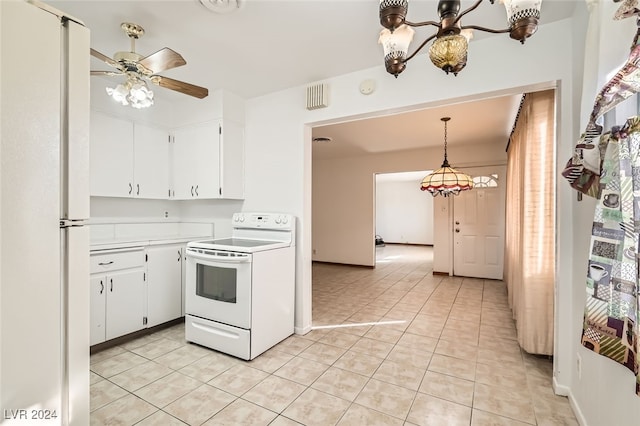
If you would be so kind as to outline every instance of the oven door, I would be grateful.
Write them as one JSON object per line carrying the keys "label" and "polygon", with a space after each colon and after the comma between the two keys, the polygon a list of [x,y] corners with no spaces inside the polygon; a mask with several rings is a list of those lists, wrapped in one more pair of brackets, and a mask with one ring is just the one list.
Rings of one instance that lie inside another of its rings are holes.
{"label": "oven door", "polygon": [[251,316],[251,254],[192,248],[187,248],[186,253],[187,260],[186,281],[186,303],[185,310],[187,314],[250,330]]}

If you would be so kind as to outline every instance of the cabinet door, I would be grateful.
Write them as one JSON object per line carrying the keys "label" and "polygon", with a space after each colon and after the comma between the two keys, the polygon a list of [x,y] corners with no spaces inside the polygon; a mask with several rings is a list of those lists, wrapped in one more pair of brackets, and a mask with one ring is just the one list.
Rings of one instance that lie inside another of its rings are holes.
{"label": "cabinet door", "polygon": [[143,322],[145,298],[144,289],[144,273],[142,269],[136,269],[112,273],[107,276],[107,283],[106,288],[107,292],[106,311],[106,338],[107,340],[127,334],[144,328]]}
{"label": "cabinet door", "polygon": [[90,345],[94,345],[106,341],[106,336],[105,332],[106,296],[107,289],[106,282],[106,276],[101,276],[91,277],[90,282]]}
{"label": "cabinet door", "polygon": [[237,123],[226,120],[223,120],[221,127],[222,131],[220,137],[220,180],[221,192],[220,197],[227,199],[244,199],[244,130],[243,126]]}
{"label": "cabinet door", "polygon": [[148,278],[147,279],[147,313],[148,321],[147,326],[151,327],[180,317],[182,301],[181,295],[182,291],[182,259],[181,246],[154,247],[147,249],[148,256],[147,267]]}
{"label": "cabinet door", "polygon": [[156,199],[165,199],[169,198],[169,149],[168,132],[161,129],[135,123],[134,128],[134,190],[135,196],[139,198]]}
{"label": "cabinet door", "polygon": [[219,121],[202,124],[198,126],[195,141],[196,145],[195,150],[199,155],[197,156],[196,177],[196,198],[220,198],[220,179],[219,175],[220,167],[219,136]]}
{"label": "cabinet door", "polygon": [[173,159],[173,175],[172,198],[180,200],[195,199],[195,192],[196,168],[198,164],[198,154],[196,150],[197,145],[195,141],[198,133],[194,127],[190,126],[174,130]]}
{"label": "cabinet door", "polygon": [[134,193],[133,188],[133,123],[96,112],[91,112],[90,129],[90,168],[91,196],[132,197]]}

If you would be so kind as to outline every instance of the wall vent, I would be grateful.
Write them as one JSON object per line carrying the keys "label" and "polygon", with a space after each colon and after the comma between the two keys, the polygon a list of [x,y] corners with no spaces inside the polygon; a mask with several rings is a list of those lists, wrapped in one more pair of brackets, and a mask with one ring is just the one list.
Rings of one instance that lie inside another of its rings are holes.
{"label": "wall vent", "polygon": [[311,110],[327,107],[328,105],[328,84],[316,84],[307,87],[306,96],[306,109]]}

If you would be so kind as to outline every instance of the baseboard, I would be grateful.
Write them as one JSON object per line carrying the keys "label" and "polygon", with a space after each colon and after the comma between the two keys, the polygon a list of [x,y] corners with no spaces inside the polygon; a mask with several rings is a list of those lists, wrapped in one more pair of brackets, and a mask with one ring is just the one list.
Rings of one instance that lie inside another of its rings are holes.
{"label": "baseboard", "polygon": [[92,355],[99,352],[128,342],[133,340],[173,326],[180,324],[184,324],[185,318],[182,317],[148,328],[143,329],[121,336],[90,346],[90,354]]}
{"label": "baseboard", "polygon": [[565,385],[560,385],[557,381],[555,377],[553,377],[552,387],[555,394],[562,396],[567,396],[571,407],[576,419],[581,426],[589,426],[577,402],[573,396],[572,392],[570,387]]}
{"label": "baseboard", "polygon": [[570,405],[576,418],[576,419],[580,426],[588,426],[588,424],[581,410],[579,405],[573,396],[573,395],[570,391],[568,397]]}
{"label": "baseboard", "polygon": [[388,242],[383,243],[387,245],[400,246],[410,246],[429,247],[433,247],[433,244],[410,243],[404,243]]}
{"label": "baseboard", "polygon": [[304,335],[308,333],[312,330],[312,326],[310,325],[308,325],[304,327],[294,327],[294,333],[298,335]]}
{"label": "baseboard", "polygon": [[319,264],[333,265],[348,266],[360,268],[372,269],[375,268],[375,265],[362,265],[345,263],[335,262],[324,261],[312,260],[312,263]]}
{"label": "baseboard", "polygon": [[564,385],[560,385],[557,381],[556,377],[553,377],[553,381],[552,384],[553,390],[556,395],[565,396],[569,396],[570,392],[570,388],[569,387]]}
{"label": "baseboard", "polygon": [[434,275],[449,276],[449,273],[448,272],[434,271],[431,273]]}

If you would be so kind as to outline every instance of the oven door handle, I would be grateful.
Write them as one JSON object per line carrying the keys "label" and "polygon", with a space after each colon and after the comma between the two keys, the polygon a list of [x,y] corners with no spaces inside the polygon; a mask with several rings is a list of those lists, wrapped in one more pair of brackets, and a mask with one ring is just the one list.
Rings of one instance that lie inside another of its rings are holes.
{"label": "oven door handle", "polygon": [[243,263],[250,262],[250,255],[240,255],[231,257],[227,256],[217,256],[213,254],[203,254],[187,249],[186,251],[188,256],[198,260],[201,260],[207,262],[212,262],[235,263]]}

